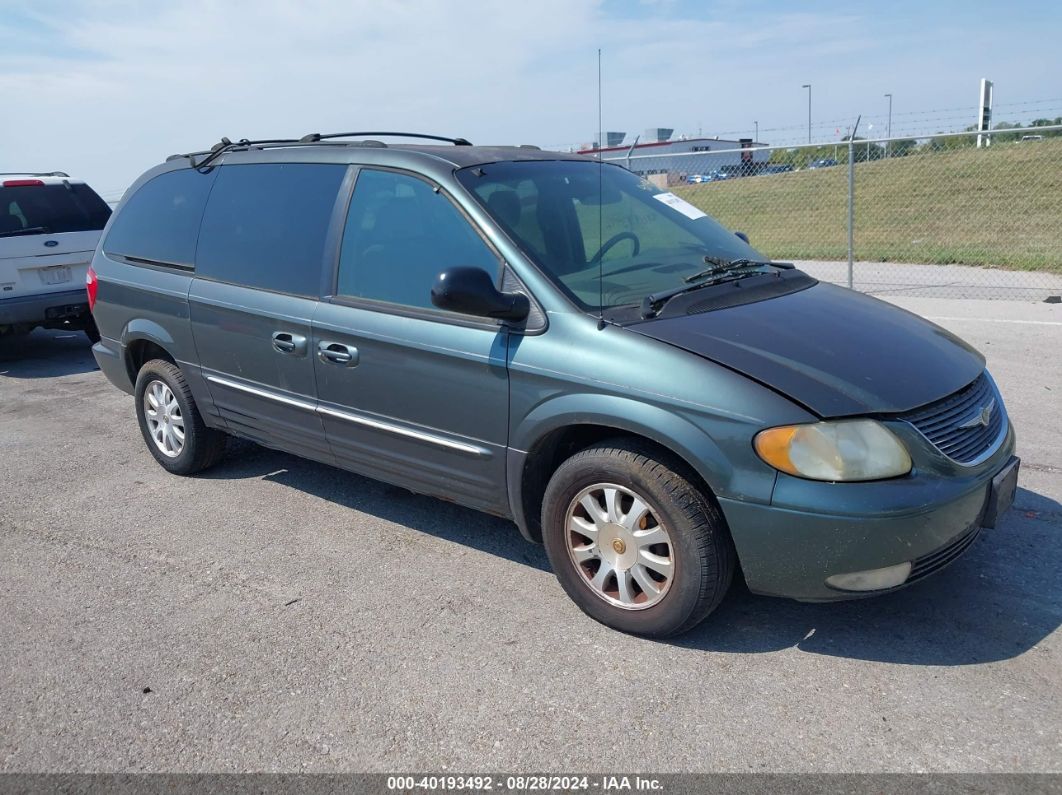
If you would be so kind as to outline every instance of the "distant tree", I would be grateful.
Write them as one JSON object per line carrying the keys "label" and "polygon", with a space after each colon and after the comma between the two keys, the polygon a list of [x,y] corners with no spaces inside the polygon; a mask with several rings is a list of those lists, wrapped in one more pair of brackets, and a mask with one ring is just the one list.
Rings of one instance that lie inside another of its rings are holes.
{"label": "distant tree", "polygon": [[[957,150],[975,146],[976,142],[975,136],[958,135],[945,137],[931,138],[918,148],[931,152],[937,152]],[[963,130],[967,132],[971,132],[976,130],[976,126],[972,125]]]}
{"label": "distant tree", "polygon": [[881,144],[875,143],[868,143],[866,139],[857,135],[852,137],[849,133],[840,139],[845,145],[839,148],[840,156],[836,158],[840,161],[847,162],[847,143],[850,139],[854,143],[853,150],[854,158],[856,162],[865,162],[869,160],[876,160],[884,158],[884,148]]}
{"label": "distant tree", "polygon": [[[1005,143],[1017,141],[1021,138],[1021,133],[1016,132],[1012,133],[994,133],[992,136],[992,143]],[[1015,128],[1021,128],[1022,124],[1014,122],[1003,121],[996,124],[993,129],[997,130]]]}
{"label": "distant tree", "polygon": [[791,163],[797,151],[798,150],[790,149],[779,148],[771,151],[769,158],[769,163],[778,164]]}
{"label": "distant tree", "polygon": [[914,152],[918,145],[916,139],[900,139],[889,142],[888,153],[890,157],[903,157]]}
{"label": "distant tree", "polygon": [[[1062,116],[1054,119],[1046,118],[1041,118],[1033,120],[1029,125],[1030,128],[1062,125]],[[1062,131],[1054,130],[1040,133],[1046,137],[1057,137],[1062,135]]]}
{"label": "distant tree", "polygon": [[824,145],[815,147],[786,149],[777,149],[771,153],[770,162],[774,164],[790,164],[796,169],[803,169],[816,160],[833,158],[839,160],[847,158],[846,147],[839,145]]}

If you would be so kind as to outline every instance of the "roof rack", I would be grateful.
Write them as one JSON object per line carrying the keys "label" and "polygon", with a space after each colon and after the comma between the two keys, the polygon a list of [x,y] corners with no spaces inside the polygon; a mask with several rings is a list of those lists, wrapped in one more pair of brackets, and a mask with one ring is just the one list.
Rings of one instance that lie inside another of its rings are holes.
{"label": "roof rack", "polygon": [[414,138],[439,141],[451,143],[457,146],[472,146],[471,142],[463,138],[452,138],[434,135],[403,132],[388,132],[373,131],[369,132],[351,132],[324,134],[318,133],[306,134],[298,143],[312,143],[328,139],[352,137],[381,136]]}
{"label": "roof rack", "polygon": [[[234,142],[224,136],[219,142],[206,151],[172,155],[166,161],[186,157],[191,161],[192,167],[198,169],[204,167],[227,151],[239,148],[259,145],[282,144],[289,144],[298,143],[298,139],[273,139],[251,140],[245,138]],[[196,163],[195,155],[206,155]]]}
{"label": "roof rack", "polygon": [[0,172],[0,176],[18,176],[41,177],[49,177],[70,178],[70,175],[64,172],[58,171],[54,171],[52,172],[39,172],[35,173],[25,172]]}
{"label": "roof rack", "polygon": [[[240,139],[234,142],[225,136],[208,150],[168,156],[167,161],[182,158],[188,158],[193,168],[199,169],[208,165],[225,152],[240,148],[256,146],[267,146],[301,144],[310,144],[332,139],[352,137],[379,136],[405,137],[441,141],[451,143],[457,146],[473,146],[470,142],[463,138],[451,138],[427,134],[396,132],[347,132],[330,134],[312,133],[304,136],[300,139],[266,139],[256,140]],[[386,146],[383,142],[366,140],[365,145]],[[197,162],[194,158],[201,155],[202,159]],[[54,175],[68,176],[56,171]]]}

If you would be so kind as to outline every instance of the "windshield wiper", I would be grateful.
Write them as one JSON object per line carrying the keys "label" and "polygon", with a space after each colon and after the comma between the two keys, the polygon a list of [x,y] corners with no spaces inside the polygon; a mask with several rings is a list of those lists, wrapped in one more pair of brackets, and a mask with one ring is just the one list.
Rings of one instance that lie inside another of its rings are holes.
{"label": "windshield wiper", "polygon": [[705,262],[713,263],[713,267],[701,271],[684,278],[685,284],[648,295],[642,300],[641,315],[643,319],[648,319],[656,316],[671,298],[698,289],[732,281],[763,273],[766,266],[784,270],[790,270],[796,268],[792,263],[753,260],[745,258],[730,260],[722,260],[706,255]]}
{"label": "windshield wiper", "polygon": [[0,237],[15,236],[29,234],[44,233],[48,233],[48,228],[43,226],[38,226],[36,227],[30,227],[3,232],[0,232]]}
{"label": "windshield wiper", "polygon": [[685,282],[690,283],[718,275],[728,275],[736,271],[769,266],[784,269],[791,269],[795,267],[792,263],[765,261],[759,261],[746,258],[741,258],[733,260],[726,260],[705,255],[703,261],[714,266],[683,278]]}

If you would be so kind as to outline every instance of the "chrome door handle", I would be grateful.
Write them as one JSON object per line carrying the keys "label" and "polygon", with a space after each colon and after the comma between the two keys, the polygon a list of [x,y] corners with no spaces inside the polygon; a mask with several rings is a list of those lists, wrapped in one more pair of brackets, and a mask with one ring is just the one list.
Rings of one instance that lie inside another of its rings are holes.
{"label": "chrome door handle", "polygon": [[355,347],[336,342],[326,341],[321,341],[318,346],[318,356],[323,362],[345,366],[356,366],[359,361],[359,356],[358,351]]}
{"label": "chrome door handle", "polygon": [[275,332],[272,336],[272,346],[277,352],[294,355],[305,355],[307,348],[307,341],[305,336],[284,332]]}

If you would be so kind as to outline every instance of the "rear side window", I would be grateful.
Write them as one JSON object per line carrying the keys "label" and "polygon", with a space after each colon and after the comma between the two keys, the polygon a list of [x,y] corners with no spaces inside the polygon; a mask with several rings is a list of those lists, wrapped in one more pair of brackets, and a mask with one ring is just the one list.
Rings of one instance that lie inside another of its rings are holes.
{"label": "rear side window", "polygon": [[196,262],[197,275],[238,284],[281,292],[315,296],[319,294],[327,234],[339,188],[347,169],[343,164],[254,164],[222,166],[208,203],[200,233]]}
{"label": "rear side window", "polygon": [[109,255],[119,255],[162,264],[191,266],[193,262],[197,235],[206,199],[214,176],[202,174],[193,169],[183,169],[162,174],[144,184],[123,204],[103,244],[104,251]]}
{"label": "rear side window", "polygon": [[0,187],[0,237],[27,234],[49,234],[101,230],[105,225],[111,213],[109,206],[86,184],[58,184]]}

